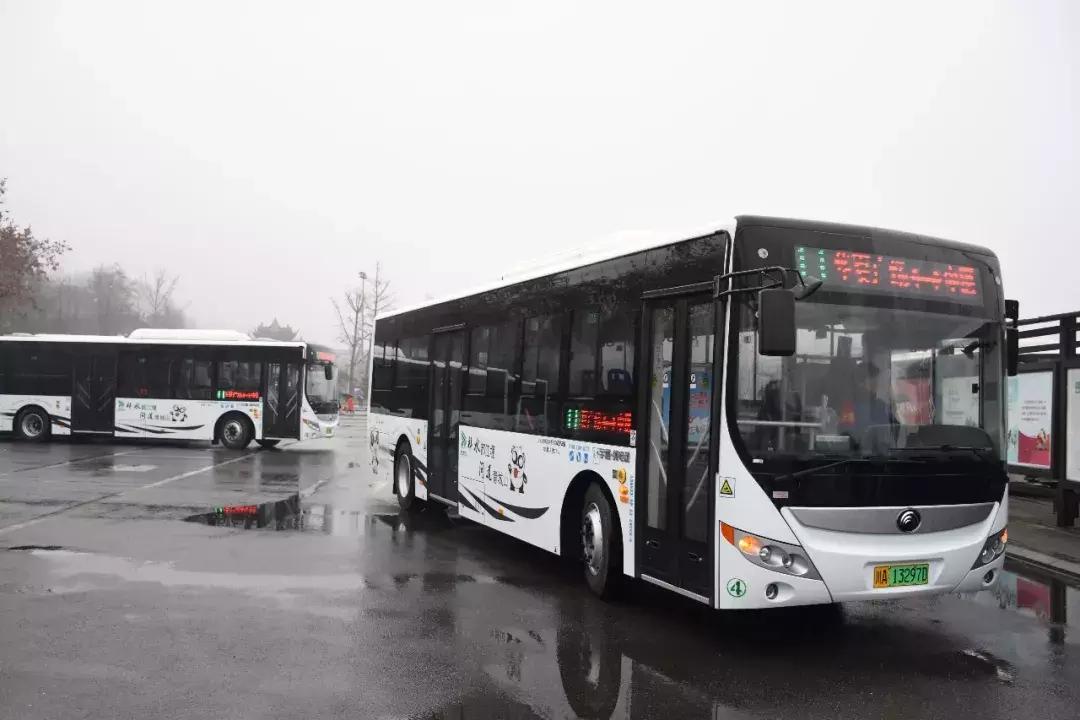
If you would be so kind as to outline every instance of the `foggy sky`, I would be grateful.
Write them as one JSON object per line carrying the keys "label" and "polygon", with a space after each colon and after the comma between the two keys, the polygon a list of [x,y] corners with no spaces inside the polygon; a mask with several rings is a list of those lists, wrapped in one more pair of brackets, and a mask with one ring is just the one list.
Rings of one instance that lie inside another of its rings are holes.
{"label": "foggy sky", "polygon": [[987,245],[1001,256],[1007,295],[1021,300],[1022,316],[1080,309],[1080,287],[1059,272],[1080,260],[1074,205],[1078,194],[1080,4],[1070,2],[847,4],[757,3],[509,2],[238,3],[61,2],[0,0],[0,177],[9,177],[8,207],[18,221],[74,246],[64,265],[70,272],[117,260],[137,275],[163,265],[182,276],[178,293],[200,326],[249,328],[275,315],[316,341],[336,341],[330,298],[382,260],[400,306],[486,282],[529,259],[601,240],[617,231],[697,227],[742,211],[887,226]]}

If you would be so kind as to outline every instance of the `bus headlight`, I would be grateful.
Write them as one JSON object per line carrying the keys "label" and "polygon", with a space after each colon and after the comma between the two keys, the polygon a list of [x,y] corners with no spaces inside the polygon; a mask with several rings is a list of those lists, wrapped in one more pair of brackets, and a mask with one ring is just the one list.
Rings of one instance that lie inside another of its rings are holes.
{"label": "bus headlight", "polygon": [[754,535],[735,528],[725,523],[721,523],[722,534],[727,541],[736,547],[745,558],[755,565],[784,574],[813,579],[821,579],[819,574],[802,547]]}
{"label": "bus headlight", "polygon": [[974,564],[973,569],[989,564],[999,558],[1005,552],[1008,536],[1006,527],[999,532],[991,536],[987,539]]}

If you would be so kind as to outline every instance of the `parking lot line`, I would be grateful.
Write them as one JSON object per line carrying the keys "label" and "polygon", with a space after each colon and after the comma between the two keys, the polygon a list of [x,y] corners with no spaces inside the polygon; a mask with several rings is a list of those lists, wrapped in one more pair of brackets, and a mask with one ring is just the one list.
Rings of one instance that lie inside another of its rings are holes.
{"label": "parking lot line", "polygon": [[237,457],[166,478],[162,480],[132,488],[127,488],[83,501],[71,504],[59,509],[39,515],[29,520],[3,527],[0,527],[0,535],[31,526],[50,518],[81,507],[132,492],[157,487],[227,465],[247,459],[255,455],[255,452],[249,452]]}
{"label": "parking lot line", "polygon": [[135,449],[118,452],[101,454],[83,457],[60,462],[51,463],[42,465],[19,468],[4,473],[0,473],[0,477],[4,477],[12,474],[36,470],[55,468],[87,461],[111,457],[116,457],[133,454],[139,451]]}

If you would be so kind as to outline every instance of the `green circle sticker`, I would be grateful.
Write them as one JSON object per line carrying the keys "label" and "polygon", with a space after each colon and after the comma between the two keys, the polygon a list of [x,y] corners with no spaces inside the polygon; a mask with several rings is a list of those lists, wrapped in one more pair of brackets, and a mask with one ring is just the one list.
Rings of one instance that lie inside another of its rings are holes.
{"label": "green circle sticker", "polygon": [[733,578],[727,582],[726,588],[729,595],[736,598],[741,598],[746,594],[747,588],[747,584],[742,580],[738,578]]}

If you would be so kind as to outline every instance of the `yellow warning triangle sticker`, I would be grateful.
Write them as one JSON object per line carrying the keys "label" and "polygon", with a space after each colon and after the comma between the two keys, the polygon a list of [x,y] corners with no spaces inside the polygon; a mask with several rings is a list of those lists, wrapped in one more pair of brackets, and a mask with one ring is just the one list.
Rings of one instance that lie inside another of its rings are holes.
{"label": "yellow warning triangle sticker", "polygon": [[720,490],[720,495],[725,496],[734,497],[734,491],[729,479],[724,477]]}

